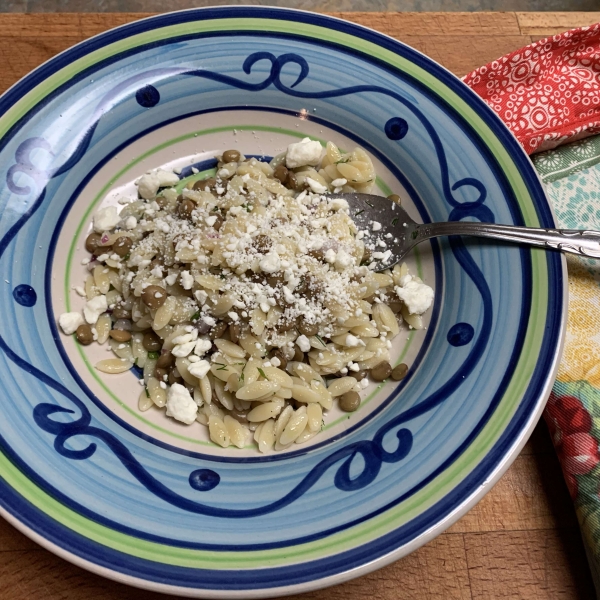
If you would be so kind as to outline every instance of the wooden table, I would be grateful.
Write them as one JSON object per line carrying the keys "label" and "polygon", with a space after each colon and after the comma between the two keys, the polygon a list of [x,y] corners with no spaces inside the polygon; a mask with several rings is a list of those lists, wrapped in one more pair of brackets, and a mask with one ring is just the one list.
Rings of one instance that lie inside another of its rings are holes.
{"label": "wooden table", "polygon": [[[413,554],[381,570],[340,586],[302,596],[302,600],[482,599],[580,600],[595,597],[575,515],[545,426],[540,424],[529,442],[504,477],[481,502],[449,530]],[[480,65],[540,38],[574,27],[600,21],[600,13],[511,13],[334,13],[349,20],[369,26],[401,40],[424,52],[460,76]],[[88,573],[58,558],[41,548],[0,519],[0,599],[5,600],[82,600],[135,599],[154,600],[168,597],[127,587]],[[146,15],[136,14],[0,14],[0,91],[55,54],[92,35]]]}

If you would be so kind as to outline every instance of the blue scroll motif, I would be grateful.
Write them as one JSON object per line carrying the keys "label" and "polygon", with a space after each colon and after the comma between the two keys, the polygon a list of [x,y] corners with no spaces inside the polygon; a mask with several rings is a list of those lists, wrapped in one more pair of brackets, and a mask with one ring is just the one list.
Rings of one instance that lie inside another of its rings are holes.
{"label": "blue scroll motif", "polygon": [[[190,500],[172,491],[157,479],[141,464],[121,441],[110,433],[92,425],[90,412],[82,401],[66,387],[15,354],[1,336],[0,347],[12,362],[72,402],[80,413],[78,418],[69,422],[56,421],[51,416],[61,414],[75,414],[74,410],[47,403],[37,404],[32,416],[40,428],[54,436],[54,448],[60,455],[72,460],[86,460],[96,452],[97,444],[91,441],[84,449],[75,450],[67,446],[68,439],[83,435],[95,438],[105,444],[132,475],[153,494],[176,507],[194,513],[223,518],[245,518],[268,514],[291,504],[305,493],[331,468],[339,464],[333,483],[339,490],[349,492],[365,488],[377,478],[383,463],[396,463],[405,459],[410,453],[413,443],[412,432],[401,425],[429,411],[440,404],[457,389],[478,363],[489,340],[493,313],[491,294],[483,274],[460,239],[452,237],[450,243],[453,254],[482,297],[483,316],[481,329],[462,365],[449,380],[429,396],[384,424],[372,439],[353,442],[334,452],[320,462],[290,491],[280,499],[260,507],[249,509],[224,509]],[[290,53],[277,57],[267,52],[256,52],[246,58],[242,69],[248,76],[258,61],[270,61],[271,69],[263,82],[251,83],[229,76],[205,70],[157,69],[132,77],[110,92],[102,99],[81,139],[68,159],[54,171],[37,168],[31,157],[34,150],[41,150],[53,156],[51,145],[42,138],[30,138],[21,143],[15,154],[16,163],[9,168],[6,184],[14,194],[23,196],[31,193],[31,187],[17,183],[16,178],[19,174],[28,176],[36,186],[38,197],[26,213],[14,224],[0,241],[0,258],[14,237],[39,208],[45,196],[45,187],[51,179],[66,172],[79,162],[86,151],[102,115],[122,97],[127,88],[140,81],[144,82],[156,75],[185,75],[208,79],[251,92],[261,91],[272,85],[284,94],[300,98],[323,99],[367,92],[373,92],[391,97],[411,112],[426,130],[434,146],[438,160],[444,198],[452,208],[449,220],[459,220],[469,216],[491,223],[494,219],[491,210],[485,206],[486,189],[478,179],[464,178],[451,185],[445,151],[436,131],[414,102],[390,90],[378,86],[362,85],[313,93],[294,89],[309,75],[309,65],[303,57]],[[210,491],[219,484],[220,476],[211,469],[197,469],[189,475],[189,485],[196,491]],[[383,125],[389,139],[402,140],[408,131],[406,119],[395,117]],[[154,87],[146,84],[136,96],[138,103],[149,108],[159,102],[160,95]],[[289,62],[301,68],[294,83],[288,86],[281,81],[282,68]],[[459,202],[452,193],[465,186],[473,187],[479,195],[473,202]],[[350,475],[356,456],[361,456],[361,472],[357,475]],[[35,289],[23,284],[31,298],[35,297]],[[464,344],[472,342],[471,332]],[[21,301],[22,306],[34,305]],[[385,437],[395,431],[395,436]]]}

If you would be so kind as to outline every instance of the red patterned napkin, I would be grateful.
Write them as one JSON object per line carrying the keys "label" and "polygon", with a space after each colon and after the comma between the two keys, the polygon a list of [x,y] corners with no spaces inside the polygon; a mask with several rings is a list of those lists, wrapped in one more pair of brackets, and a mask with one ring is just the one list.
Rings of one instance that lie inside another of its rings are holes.
{"label": "red patterned napkin", "polygon": [[519,140],[528,154],[551,149],[567,141],[573,141],[600,132],[600,24],[576,29],[536,42],[477,69],[464,78],[465,83],[478,93],[503,120]]}

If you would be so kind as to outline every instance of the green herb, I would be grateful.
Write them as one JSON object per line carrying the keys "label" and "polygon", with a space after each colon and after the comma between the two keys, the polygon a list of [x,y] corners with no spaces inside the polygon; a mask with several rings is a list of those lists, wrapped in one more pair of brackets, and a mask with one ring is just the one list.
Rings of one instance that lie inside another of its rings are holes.
{"label": "green herb", "polygon": [[258,368],[258,370],[261,376],[265,379],[269,380],[262,368]]}
{"label": "green herb", "polygon": [[147,386],[144,386],[145,392],[147,397],[150,398],[150,396]]}
{"label": "green herb", "polygon": [[158,359],[160,354],[156,351],[151,351],[149,352],[148,353],[148,358],[153,359]]}
{"label": "green herb", "polygon": [[194,321],[198,320],[200,316],[200,311],[198,311],[192,315],[191,320]]}
{"label": "green herb", "polygon": [[128,260],[130,258],[131,254],[129,251],[123,258],[123,260]]}
{"label": "green herb", "polygon": [[358,216],[364,212],[365,212],[364,209],[361,210],[355,213],[355,216]]}
{"label": "green herb", "polygon": [[251,206],[247,206],[246,209],[246,210],[249,214],[251,212],[253,207]]}
{"label": "green herb", "polygon": [[393,219],[391,223],[393,227],[395,224],[396,226],[397,221],[398,223],[399,218],[397,217]]}
{"label": "green herb", "polygon": [[369,201],[365,201],[367,205],[368,204],[371,208],[374,208],[374,205]]}
{"label": "green herb", "polygon": [[213,364],[220,365],[220,368],[217,369],[217,371],[227,370],[227,365],[222,363],[215,363]]}
{"label": "green herb", "polygon": [[347,158],[343,158],[336,162],[335,165],[349,162],[350,158],[349,157]]}
{"label": "green herb", "polygon": [[315,336],[320,343],[325,347],[326,347],[326,345],[322,338],[318,335],[315,335]]}

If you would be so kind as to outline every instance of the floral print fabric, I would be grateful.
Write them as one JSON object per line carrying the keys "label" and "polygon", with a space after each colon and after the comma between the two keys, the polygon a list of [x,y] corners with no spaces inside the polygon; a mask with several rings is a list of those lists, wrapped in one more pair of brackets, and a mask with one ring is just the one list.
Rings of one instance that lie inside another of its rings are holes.
{"label": "floral print fabric", "polygon": [[[574,30],[537,42],[481,67],[464,79],[503,119],[529,154],[541,152],[531,158],[544,184],[560,228],[600,230],[600,136],[582,138],[600,132],[600,23],[593,26]],[[544,414],[580,523],[593,577],[600,592],[600,261],[567,255],[569,282],[569,309],[564,353],[556,380]]]}
{"label": "floral print fabric", "polygon": [[564,146],[562,151],[558,152],[553,150],[537,153],[531,157],[534,164],[543,182],[551,182],[565,177],[571,174],[600,163],[600,136],[594,136]]}

